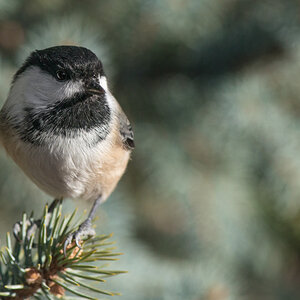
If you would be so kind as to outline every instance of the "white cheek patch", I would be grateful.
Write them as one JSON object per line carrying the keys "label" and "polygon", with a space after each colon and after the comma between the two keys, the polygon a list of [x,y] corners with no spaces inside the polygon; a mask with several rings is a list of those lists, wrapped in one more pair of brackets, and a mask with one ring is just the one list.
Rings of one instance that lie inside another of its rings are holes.
{"label": "white cheek patch", "polygon": [[71,81],[66,81],[63,86],[60,87],[57,91],[55,96],[56,100],[62,100],[67,98],[71,98],[76,94],[81,92],[84,90],[83,83],[80,81],[75,81],[77,82]]}
{"label": "white cheek patch", "polygon": [[84,91],[83,84],[80,80],[76,82],[72,81],[59,82],[52,76],[43,71],[38,66],[32,66],[23,73],[19,75],[11,88],[8,98],[4,106],[7,107],[10,114],[18,119],[22,118],[25,108],[29,107],[33,107],[38,110],[44,109],[44,107],[67,98],[72,98],[77,93]]}
{"label": "white cheek patch", "polygon": [[102,88],[107,92],[108,87],[107,84],[107,80],[105,76],[99,76],[99,83]]}
{"label": "white cheek patch", "polygon": [[[18,76],[12,86],[6,102],[4,106],[9,113],[10,117],[16,118],[18,121],[23,119],[26,108],[33,108],[37,111],[43,111],[46,107],[59,101],[73,97],[77,94],[83,92],[85,89],[84,84],[82,80],[74,81],[71,80],[67,81],[58,81],[51,75],[42,70],[36,66],[32,66]],[[99,83],[106,93],[108,102],[112,108],[116,106],[115,101],[109,91],[106,77],[99,75],[98,79]]]}

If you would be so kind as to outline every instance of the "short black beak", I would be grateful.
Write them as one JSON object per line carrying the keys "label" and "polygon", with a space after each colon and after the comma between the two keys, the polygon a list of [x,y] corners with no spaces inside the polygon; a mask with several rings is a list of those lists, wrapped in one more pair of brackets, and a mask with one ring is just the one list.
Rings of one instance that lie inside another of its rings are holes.
{"label": "short black beak", "polygon": [[91,80],[93,81],[89,81],[85,83],[85,87],[87,92],[93,94],[102,95],[106,92],[105,91],[101,86],[97,80]]}

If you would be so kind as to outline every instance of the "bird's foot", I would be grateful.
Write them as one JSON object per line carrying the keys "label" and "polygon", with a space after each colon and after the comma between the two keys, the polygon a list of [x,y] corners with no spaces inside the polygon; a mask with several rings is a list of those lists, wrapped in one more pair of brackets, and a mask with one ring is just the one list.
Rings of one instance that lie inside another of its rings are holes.
{"label": "bird's foot", "polygon": [[64,254],[66,257],[67,248],[72,242],[74,240],[76,244],[77,247],[81,249],[80,241],[82,240],[82,237],[87,236],[85,237],[90,237],[95,235],[95,231],[92,227],[91,220],[88,218],[83,222],[75,232],[71,232],[67,237],[64,243]]}
{"label": "bird's foot", "polygon": [[[26,228],[25,238],[28,239],[40,228],[41,224],[41,219],[35,220],[32,218],[28,219],[30,220],[26,220],[25,228]],[[23,225],[23,221],[18,221],[20,222],[15,223],[13,227],[13,234],[17,241],[21,243],[22,242],[24,237],[22,231]],[[62,200],[63,199],[54,199],[54,200],[49,207],[46,217],[45,222],[48,225],[52,215],[55,208]]]}
{"label": "bird's foot", "polygon": [[[29,219],[31,220],[26,220],[26,231],[25,238],[30,239],[31,235],[35,233],[36,231],[40,226],[41,220],[37,220]],[[13,234],[17,241],[21,242],[19,243],[23,242],[22,230],[23,226],[23,222],[22,221],[18,221],[20,222],[15,223],[13,227]]]}

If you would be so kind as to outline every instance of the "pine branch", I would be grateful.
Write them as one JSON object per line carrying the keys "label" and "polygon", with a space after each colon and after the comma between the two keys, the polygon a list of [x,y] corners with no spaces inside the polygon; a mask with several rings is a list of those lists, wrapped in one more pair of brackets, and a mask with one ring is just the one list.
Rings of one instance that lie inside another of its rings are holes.
{"label": "pine branch", "polygon": [[6,241],[6,246],[0,250],[0,295],[1,299],[27,299],[31,297],[38,299],[49,299],[64,298],[66,291],[72,295],[72,299],[90,299],[97,299],[92,294],[99,294],[112,296],[117,294],[99,288],[97,287],[105,282],[105,278],[125,272],[123,271],[112,271],[90,264],[102,261],[109,261],[118,260],[115,257],[121,254],[113,252],[114,248],[110,246],[114,243],[108,241],[112,235],[101,235],[86,239],[81,242],[81,249],[77,247],[75,243],[68,246],[66,256],[63,254],[63,244],[67,235],[75,230],[79,226],[73,220],[76,214],[76,210],[70,215],[62,217],[62,204],[56,207],[51,215],[48,214],[48,208],[46,204],[42,219],[41,224],[35,232],[31,233],[29,225],[34,223],[32,217],[27,217],[26,213],[23,214],[19,236],[19,240],[15,239],[12,243],[11,234],[7,232]]}

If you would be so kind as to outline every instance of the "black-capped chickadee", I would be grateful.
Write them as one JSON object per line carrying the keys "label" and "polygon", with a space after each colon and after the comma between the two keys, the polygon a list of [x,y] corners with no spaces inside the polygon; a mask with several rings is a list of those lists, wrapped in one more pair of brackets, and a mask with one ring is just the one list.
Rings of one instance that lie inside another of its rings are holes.
{"label": "black-capped chickadee", "polygon": [[95,201],[86,220],[80,225],[78,230],[67,237],[64,249],[74,240],[78,246],[82,235],[94,235],[94,231],[91,226],[91,222],[100,203],[104,202],[112,192],[126,168],[134,142],[132,128],[126,116],[109,90],[106,77],[101,62],[93,52],[83,47],[69,46],[57,46],[32,52],[23,65],[15,74],[8,97],[0,113],[0,136],[1,142],[7,152],[33,182],[44,191],[55,198],[54,206],[59,199],[69,198]]}

